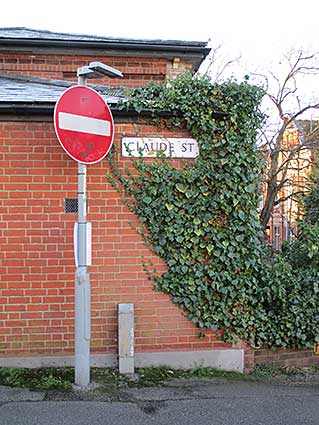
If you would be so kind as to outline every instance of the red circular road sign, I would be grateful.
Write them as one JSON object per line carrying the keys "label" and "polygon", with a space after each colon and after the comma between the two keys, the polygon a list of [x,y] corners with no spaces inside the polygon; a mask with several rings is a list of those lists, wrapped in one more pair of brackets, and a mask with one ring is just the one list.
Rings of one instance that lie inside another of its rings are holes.
{"label": "red circular road sign", "polygon": [[112,146],[114,133],[114,124],[111,112],[104,100],[96,91],[86,86],[78,85],[67,89],[60,97],[55,105],[54,116],[54,121],[55,131],[59,141],[63,148],[72,159],[84,164],[93,164],[98,162],[106,156]]}

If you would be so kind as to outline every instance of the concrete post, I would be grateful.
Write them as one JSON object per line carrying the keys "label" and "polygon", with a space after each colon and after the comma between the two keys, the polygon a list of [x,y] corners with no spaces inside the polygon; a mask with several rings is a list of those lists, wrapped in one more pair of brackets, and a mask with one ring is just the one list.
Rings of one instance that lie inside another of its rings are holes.
{"label": "concrete post", "polygon": [[118,304],[118,341],[119,363],[119,372],[122,374],[134,374],[134,304]]}

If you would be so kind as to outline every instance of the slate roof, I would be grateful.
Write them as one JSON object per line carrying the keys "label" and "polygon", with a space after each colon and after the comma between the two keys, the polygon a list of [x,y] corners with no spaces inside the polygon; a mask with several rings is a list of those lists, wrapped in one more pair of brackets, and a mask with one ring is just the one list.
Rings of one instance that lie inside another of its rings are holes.
{"label": "slate roof", "polygon": [[122,55],[129,52],[137,52],[142,56],[146,51],[148,55],[159,55],[167,57],[173,57],[178,54],[189,58],[194,61],[196,70],[211,50],[207,46],[207,42],[199,41],[167,40],[136,39],[95,36],[78,34],[70,34],[39,30],[21,27],[15,27],[11,28],[0,28],[0,48],[3,49],[8,47],[22,50],[28,46],[32,46],[36,48],[53,48],[60,49],[64,48],[73,49],[97,49],[115,52],[120,50]]}
{"label": "slate roof", "polygon": [[40,30],[22,27],[13,27],[9,28],[0,28],[0,39],[2,38],[43,40],[87,41],[98,41],[105,42],[109,41],[114,42],[135,43],[142,44],[175,45],[180,46],[206,47],[207,42],[199,41],[168,40],[154,39],[138,39],[119,37],[105,37],[92,35],[74,34],[55,32],[43,30]]}
{"label": "slate roof", "polygon": [[[56,102],[62,92],[68,88],[77,84],[76,82],[72,82],[28,76],[24,76],[6,73],[0,73],[0,102]],[[110,94],[102,95],[108,103],[117,103],[123,97],[120,94],[121,89],[113,88],[108,88],[104,86],[100,86],[89,84],[87,85],[93,88],[99,92],[103,93],[107,92]]]}
{"label": "slate roof", "polygon": [[[26,114],[52,113],[56,102],[62,93],[69,87],[76,85],[76,82],[72,82],[57,80],[28,76],[24,76],[6,73],[0,73],[0,113],[13,114]],[[111,107],[117,104],[120,100],[124,100],[123,92],[123,88],[117,88],[88,84],[89,87],[93,88],[100,93],[105,100]]]}
{"label": "slate roof", "polygon": [[67,40],[89,40],[91,41],[104,40],[107,38],[103,37],[91,36],[75,34],[59,33],[43,30],[39,30],[22,27],[10,27],[6,28],[0,28],[0,38],[38,39]]}
{"label": "slate roof", "polygon": [[[9,73],[0,73],[0,114],[20,116],[25,115],[52,115],[56,103],[61,94],[69,87],[77,85],[77,82],[72,82],[60,80],[55,80],[37,77],[17,75]],[[139,112],[135,110],[127,110],[115,107],[121,101],[125,101],[124,87],[111,87],[87,84],[90,87],[98,91],[108,104],[115,115],[125,117],[132,117],[137,115],[152,116],[152,112],[146,108]],[[225,112],[215,111],[213,113],[216,119],[221,119],[229,114]],[[163,111],[159,114],[164,117],[170,116],[169,111]]]}

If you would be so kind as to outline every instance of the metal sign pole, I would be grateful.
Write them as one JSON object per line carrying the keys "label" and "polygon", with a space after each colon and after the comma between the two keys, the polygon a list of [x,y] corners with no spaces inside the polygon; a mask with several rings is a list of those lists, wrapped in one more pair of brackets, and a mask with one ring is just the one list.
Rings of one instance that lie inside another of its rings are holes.
{"label": "metal sign pole", "polygon": [[[78,205],[77,248],[77,265],[75,275],[75,384],[81,386],[87,386],[90,382],[90,330],[91,326],[90,321],[90,282],[89,273],[87,267],[87,204],[86,183],[87,169],[86,164],[78,163]],[[79,76],[78,81],[79,85],[86,85],[85,77]]]}
{"label": "metal sign pole", "polygon": [[[85,87],[87,78],[100,78],[106,76],[112,78],[123,77],[122,73],[118,70],[99,62],[92,62],[88,65],[77,69],[78,85],[68,89],[61,95],[56,104],[54,112],[54,124],[56,133],[61,146],[74,160],[78,161],[78,220],[74,228],[74,240],[76,267],[75,280],[75,385],[86,386],[90,383],[90,338],[91,328],[90,297],[90,279],[87,266],[91,264],[91,223],[87,222],[87,206],[86,183],[87,170],[86,165],[101,161],[107,154],[113,143],[114,129],[112,114],[104,100],[95,90]],[[90,144],[94,149],[90,151],[91,159],[86,161],[82,160],[86,155],[85,147],[77,148],[88,142],[86,141],[91,140]],[[83,139],[83,133],[86,134],[85,143]],[[81,104],[85,98],[86,106]],[[95,147],[95,141],[99,148]]]}

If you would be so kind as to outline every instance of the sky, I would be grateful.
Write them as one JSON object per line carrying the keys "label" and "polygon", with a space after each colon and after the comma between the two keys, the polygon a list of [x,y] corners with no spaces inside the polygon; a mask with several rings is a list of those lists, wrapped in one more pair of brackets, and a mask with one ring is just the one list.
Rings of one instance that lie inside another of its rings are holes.
{"label": "sky", "polygon": [[[292,49],[301,49],[312,52],[319,51],[318,23],[319,7],[319,0],[306,0],[296,3],[292,0],[268,0],[263,2],[256,0],[152,0],[94,0],[90,1],[60,0],[49,1],[45,0],[15,0],[5,4],[0,15],[0,27],[24,27],[55,32],[60,32],[121,38],[154,39],[200,41],[208,42],[210,47],[215,48],[221,46],[218,52],[218,60],[226,62],[240,57],[235,66],[227,69],[236,77],[240,78],[251,72],[266,72],[266,69],[278,69],[280,57]],[[308,91],[319,91],[319,78],[316,84],[305,85]]]}
{"label": "sky", "polygon": [[0,14],[0,27],[25,27],[60,32],[130,38],[210,41],[213,48],[222,43],[223,52],[234,58],[241,55],[244,66],[253,64],[262,65],[271,61],[279,54],[293,47],[300,47],[319,50],[318,41],[318,20],[319,4],[318,0],[304,0],[297,5],[293,0],[268,0],[263,2],[256,0],[158,0],[120,0],[115,1],[105,0],[82,1],[68,0],[41,1],[37,0],[17,0],[6,3]]}

